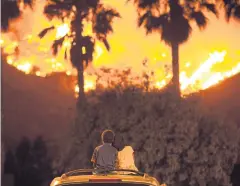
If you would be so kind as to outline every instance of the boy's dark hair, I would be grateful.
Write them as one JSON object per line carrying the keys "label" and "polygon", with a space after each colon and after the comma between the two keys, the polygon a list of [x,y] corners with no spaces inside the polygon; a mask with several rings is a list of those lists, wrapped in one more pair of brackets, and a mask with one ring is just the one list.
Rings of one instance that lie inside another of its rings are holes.
{"label": "boy's dark hair", "polygon": [[103,143],[113,143],[114,139],[114,132],[111,130],[107,130],[103,131],[103,132],[101,136],[102,140]]}
{"label": "boy's dark hair", "polygon": [[125,146],[126,145],[124,139],[122,135],[117,134],[116,136],[115,134],[114,143],[113,141],[113,146],[119,151],[121,151]]}

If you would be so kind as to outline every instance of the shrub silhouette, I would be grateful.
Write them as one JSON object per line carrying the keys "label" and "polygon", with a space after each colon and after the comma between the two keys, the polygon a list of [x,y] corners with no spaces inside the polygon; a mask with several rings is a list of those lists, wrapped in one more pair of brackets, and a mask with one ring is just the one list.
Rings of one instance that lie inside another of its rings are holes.
{"label": "shrub silhouette", "polygon": [[225,121],[206,114],[201,107],[200,100],[197,96],[189,96],[188,98],[177,101],[167,89],[160,91],[145,92],[126,88],[120,92],[111,89],[95,97],[95,101],[83,106],[79,112],[73,127],[73,131],[71,141],[69,141],[66,150],[61,154],[59,166],[54,168],[58,169],[60,168],[66,170],[80,168],[88,168],[92,166],[90,162],[91,154],[93,150],[100,142],[100,134],[105,129],[112,129],[117,133],[121,133],[135,149],[136,159],[136,164],[140,170],[149,173],[168,185],[182,184],[197,185],[208,185],[206,184],[226,185],[230,185],[230,175],[237,158],[239,150],[239,130],[236,124]]}
{"label": "shrub silhouette", "polygon": [[235,164],[235,165],[232,172],[231,177],[232,186],[236,186],[240,185],[240,176],[239,178],[240,172],[240,164]]}
{"label": "shrub silhouette", "polygon": [[15,174],[16,172],[16,160],[14,155],[12,151],[10,150],[8,150],[5,155],[6,159],[5,157],[4,168],[4,173],[7,174]]}
{"label": "shrub silhouette", "polygon": [[14,154],[11,150],[6,153],[6,158],[4,166],[4,172],[7,174],[13,174],[15,178],[15,186],[32,186],[33,184],[36,186],[40,186],[43,182],[52,180],[52,177],[51,159],[49,159],[47,152],[47,148],[45,143],[41,137],[37,137],[31,144],[31,142],[28,138],[24,137],[20,142],[16,149]]}

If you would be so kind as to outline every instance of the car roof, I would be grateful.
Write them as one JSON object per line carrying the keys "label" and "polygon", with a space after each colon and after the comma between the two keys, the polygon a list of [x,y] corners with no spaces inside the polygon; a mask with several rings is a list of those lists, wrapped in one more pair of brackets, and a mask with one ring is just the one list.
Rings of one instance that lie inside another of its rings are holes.
{"label": "car roof", "polygon": [[[91,174],[91,169],[84,172],[83,168],[78,170],[72,171],[64,174],[60,177],[55,178],[52,182],[50,186],[54,186],[77,183],[79,184],[104,183],[121,183],[140,184],[151,185],[155,186],[159,186],[159,182],[153,177],[149,176],[148,174],[144,174],[137,171],[124,170],[119,170],[109,171],[103,174]],[[84,175],[80,173],[85,173],[85,175]]]}

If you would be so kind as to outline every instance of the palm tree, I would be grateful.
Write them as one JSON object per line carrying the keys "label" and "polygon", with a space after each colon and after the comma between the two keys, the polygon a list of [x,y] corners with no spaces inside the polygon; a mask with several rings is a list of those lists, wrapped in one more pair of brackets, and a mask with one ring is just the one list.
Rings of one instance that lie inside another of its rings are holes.
{"label": "palm tree", "polygon": [[[2,11],[1,16],[2,14],[1,23],[1,28],[3,31],[7,31],[9,27],[9,21],[12,19],[17,18],[21,15],[21,11],[20,11],[18,3],[21,1],[15,0],[2,0],[1,3],[1,9]],[[35,0],[22,0],[23,4],[26,8],[27,6],[31,8],[32,8]]]}
{"label": "palm tree", "polygon": [[240,0],[223,0],[224,6],[225,8],[226,18],[228,22],[230,19],[231,18],[235,18],[240,21]]}
{"label": "palm tree", "polygon": [[217,16],[217,11],[214,4],[210,3],[206,0],[168,0],[133,0],[133,3],[136,5],[138,14],[138,27],[144,26],[147,34],[154,32],[160,33],[162,39],[165,43],[171,47],[172,55],[172,71],[173,75],[172,80],[172,84],[174,88],[174,92],[179,98],[181,94],[180,90],[179,75],[179,45],[185,42],[189,39],[192,29],[190,22],[195,21],[200,29],[203,29],[207,26],[208,20],[203,11],[206,10],[211,12]]}
{"label": "palm tree", "polygon": [[[115,17],[120,17],[119,13],[115,10],[111,8],[106,8],[102,3],[101,5],[100,0],[63,0],[65,1],[57,0],[49,0],[44,10],[45,15],[51,20],[53,18],[58,18],[62,19],[66,18],[71,19],[70,29],[70,33],[66,35],[61,38],[54,41],[52,45],[53,53],[55,56],[58,52],[59,47],[61,47],[65,39],[71,40],[70,59],[73,66],[77,69],[78,75],[79,94],[78,99],[78,103],[79,103],[85,100],[84,85],[84,74],[83,76],[84,69],[88,64],[91,60],[92,62],[95,43],[96,40],[103,42],[108,51],[110,50],[110,46],[107,40],[107,35],[113,32],[112,24]],[[93,34],[85,36],[83,34],[84,21],[92,22],[92,30]],[[39,35],[41,39],[48,32],[56,27],[52,26],[43,30]],[[68,59],[67,55],[64,56]],[[67,51],[64,53],[67,54]]]}

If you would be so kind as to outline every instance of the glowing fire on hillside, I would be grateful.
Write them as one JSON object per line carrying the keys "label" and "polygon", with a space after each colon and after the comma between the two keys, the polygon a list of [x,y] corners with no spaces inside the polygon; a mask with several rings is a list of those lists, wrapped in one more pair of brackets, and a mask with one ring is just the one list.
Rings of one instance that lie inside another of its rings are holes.
{"label": "glowing fire on hillside", "polygon": [[[41,24],[35,26],[36,28],[33,33],[20,33],[20,36],[16,37],[19,33],[12,29],[7,33],[3,33],[0,42],[1,47],[7,55],[7,63],[13,66],[27,74],[35,74],[36,76],[43,77],[54,72],[65,72],[67,76],[76,75],[76,71],[72,67],[69,61],[64,60],[64,53],[65,49],[69,49],[71,45],[71,41],[64,41],[63,46],[58,55],[55,58],[51,53],[51,42],[55,38],[59,38],[69,33],[69,25],[67,21],[63,23],[59,22],[59,20],[55,20],[51,23],[57,26],[56,32],[52,31],[46,39],[42,39],[38,38],[37,33],[43,29],[46,24],[42,24],[48,22],[41,12],[41,7],[38,13],[42,15],[41,20]],[[189,76],[185,70],[191,68],[191,63],[189,62],[185,63],[184,68],[181,68],[180,77],[181,89],[183,94],[187,94],[196,91],[204,89],[216,84],[223,80],[232,76],[240,72],[240,62],[234,65],[229,69],[214,70],[214,67],[225,62],[225,56],[227,55],[227,51],[215,51],[209,53],[209,57],[196,69],[191,69],[192,72]],[[155,80],[151,86],[159,89],[165,86],[171,78],[171,72],[162,76],[164,69],[157,69],[155,72]],[[96,76],[87,74],[88,68],[85,74],[85,91],[95,89],[96,85]],[[96,42],[94,58],[94,63],[103,55],[105,50],[101,44],[97,43]],[[85,29],[86,35],[91,33],[90,27],[86,24]],[[77,84],[74,88],[75,93],[79,91]],[[20,20],[13,20],[13,25]],[[32,53],[31,50],[35,50],[39,53]],[[30,13],[26,11],[25,17]],[[162,57],[167,56],[163,52]],[[84,48],[81,49],[84,53]],[[99,65],[95,70],[101,66]]]}

